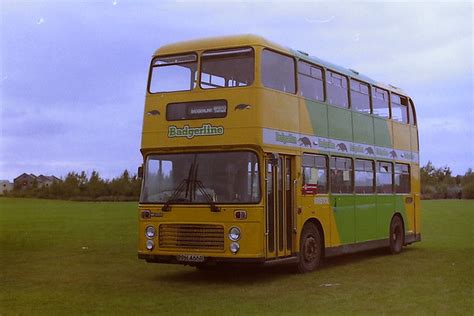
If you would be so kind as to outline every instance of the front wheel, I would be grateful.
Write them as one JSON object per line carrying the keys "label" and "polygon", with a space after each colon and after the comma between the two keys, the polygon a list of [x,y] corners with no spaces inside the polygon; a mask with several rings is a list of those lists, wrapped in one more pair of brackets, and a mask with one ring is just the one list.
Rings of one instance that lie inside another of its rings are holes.
{"label": "front wheel", "polygon": [[300,244],[299,261],[297,268],[300,273],[304,273],[313,271],[317,269],[320,264],[322,256],[322,239],[319,231],[315,225],[311,223],[304,224],[303,230],[301,234]]}
{"label": "front wheel", "polygon": [[393,254],[397,254],[401,252],[403,247],[404,241],[404,231],[402,219],[398,215],[393,217],[390,226],[390,237],[389,235],[390,243],[390,252]]}

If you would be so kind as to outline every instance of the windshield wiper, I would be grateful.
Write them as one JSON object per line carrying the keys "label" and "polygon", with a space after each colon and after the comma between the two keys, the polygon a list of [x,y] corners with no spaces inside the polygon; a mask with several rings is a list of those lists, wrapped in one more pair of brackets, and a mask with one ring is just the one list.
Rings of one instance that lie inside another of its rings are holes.
{"label": "windshield wiper", "polygon": [[[171,202],[181,202],[186,201],[189,195],[189,201],[191,202],[196,199],[196,187],[202,195],[206,200],[210,207],[212,212],[220,212],[221,208],[216,206],[212,196],[207,192],[207,190],[200,180],[197,180],[198,167],[199,165],[194,161],[191,165],[188,173],[188,177],[182,180],[169,199],[165,203],[162,208],[162,211],[171,211]],[[185,191],[184,198],[179,198],[183,191]]]}
{"label": "windshield wiper", "polygon": [[193,190],[194,197],[195,199],[196,189],[196,185],[202,195],[207,201],[210,206],[212,212],[220,212],[220,208],[216,206],[213,198],[207,191],[205,187],[200,180],[197,179],[197,175],[199,166],[199,164],[196,164],[195,166],[193,178],[192,180],[194,185]]}
{"label": "windshield wiper", "polygon": [[220,212],[220,207],[216,206],[216,205],[211,195],[209,194],[204,186],[201,181],[197,180],[195,180],[195,186],[196,184],[198,188],[201,193],[205,198],[210,206],[212,212]]}
{"label": "windshield wiper", "polygon": [[[183,179],[179,185],[174,191],[170,198],[166,201],[162,208],[162,211],[170,211],[171,209],[170,204],[173,202],[181,202],[186,201],[186,198],[188,194],[189,180],[187,179]],[[186,187],[186,191],[185,198],[178,198],[181,193],[185,190],[185,186]]]}
{"label": "windshield wiper", "polygon": [[[173,202],[184,202],[188,196],[189,193],[189,198],[190,202],[192,198],[191,195],[191,182],[190,180],[192,176],[194,169],[195,164],[193,162],[190,167],[188,174],[188,177],[182,180],[171,196],[165,203],[162,208],[162,211],[166,212],[171,210],[170,204]],[[185,189],[185,198],[178,198],[179,196]]]}

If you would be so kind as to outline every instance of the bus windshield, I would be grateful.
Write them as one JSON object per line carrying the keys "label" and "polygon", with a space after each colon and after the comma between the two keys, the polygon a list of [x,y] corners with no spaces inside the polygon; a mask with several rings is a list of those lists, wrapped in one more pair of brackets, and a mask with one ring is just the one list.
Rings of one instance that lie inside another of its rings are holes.
{"label": "bus windshield", "polygon": [[260,199],[260,186],[258,166],[258,159],[255,153],[248,151],[232,152],[190,153],[149,155],[146,161],[143,186],[140,201],[144,203],[176,203],[183,204],[224,203],[236,204],[247,203],[258,203]]}
{"label": "bus windshield", "polygon": [[201,64],[201,88],[205,89],[224,88],[239,87],[248,86],[252,84],[254,80],[254,50],[248,47],[246,48],[242,48],[212,51],[207,51],[202,54]]}
{"label": "bus windshield", "polygon": [[181,55],[161,57],[157,57],[152,61],[149,88],[150,93],[170,92],[179,91],[188,91],[193,89],[197,80],[197,58],[196,54],[189,54],[185,55]]}

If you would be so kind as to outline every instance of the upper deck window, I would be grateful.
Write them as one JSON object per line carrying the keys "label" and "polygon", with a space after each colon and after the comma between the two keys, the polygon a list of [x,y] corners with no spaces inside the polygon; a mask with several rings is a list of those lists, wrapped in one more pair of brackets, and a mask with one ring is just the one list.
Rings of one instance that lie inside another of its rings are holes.
{"label": "upper deck window", "polygon": [[370,107],[369,88],[368,84],[356,80],[350,79],[351,101],[351,105],[353,109],[359,112],[370,114],[371,110]]}
{"label": "upper deck window", "polygon": [[349,107],[348,99],[347,82],[347,77],[328,70],[326,78],[327,84],[327,99],[329,104],[345,108]]}
{"label": "upper deck window", "polygon": [[385,90],[377,87],[373,87],[372,92],[372,94],[373,114],[385,118],[390,118],[389,104],[388,91]]}
{"label": "upper deck window", "polygon": [[236,49],[232,49],[213,51],[207,51],[202,54],[201,61],[201,87],[204,89],[242,87],[251,85],[254,80],[254,50],[251,48],[238,48]]}
{"label": "upper deck window", "polygon": [[293,94],[296,92],[295,73],[295,63],[293,58],[265,49],[262,52],[261,70],[262,82],[264,86],[270,88]]}
{"label": "upper deck window", "polygon": [[392,94],[391,97],[392,102],[391,106],[392,114],[392,119],[406,124],[408,123],[408,102],[407,98],[396,94]]}
{"label": "upper deck window", "polygon": [[298,76],[300,91],[302,96],[312,100],[323,101],[324,99],[323,76],[323,72],[321,68],[299,60],[298,65]]}
{"label": "upper deck window", "polygon": [[153,61],[151,67],[149,87],[149,92],[153,93],[181,91],[187,91],[192,90],[195,86],[197,75],[197,58],[196,54],[188,54],[182,55],[160,57],[156,57]]}

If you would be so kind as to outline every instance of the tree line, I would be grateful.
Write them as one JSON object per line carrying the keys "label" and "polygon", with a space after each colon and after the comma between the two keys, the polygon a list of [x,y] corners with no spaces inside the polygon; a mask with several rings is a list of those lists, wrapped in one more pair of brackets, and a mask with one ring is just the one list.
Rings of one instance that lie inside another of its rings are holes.
{"label": "tree line", "polygon": [[451,199],[455,198],[474,199],[474,172],[470,167],[464,175],[453,176],[451,170],[448,166],[440,167],[435,167],[430,160],[427,164],[420,169],[421,185],[421,190],[422,198],[427,199]]}
{"label": "tree line", "polygon": [[15,185],[12,191],[7,193],[6,196],[23,197],[30,197],[52,199],[79,200],[90,201],[138,201],[141,188],[141,179],[125,170],[119,177],[108,180],[101,178],[98,171],[92,171],[89,177],[85,171],[78,173],[70,171],[62,181],[55,181],[48,186],[40,186],[35,180],[30,187],[23,187],[19,185]]}
{"label": "tree line", "polygon": [[[60,181],[53,182],[50,186],[40,186],[35,182],[29,187],[14,186],[13,190],[4,194],[7,196],[75,200],[102,201],[138,201],[141,188],[141,179],[125,170],[119,177],[108,180],[101,178],[98,172],[94,170],[89,177],[85,171],[79,173],[73,172],[68,173],[66,177]],[[448,166],[440,167],[435,167],[430,160],[427,164],[420,169],[421,185],[421,193],[423,199],[474,199],[474,173],[471,167],[464,175],[453,176],[451,170]]]}

